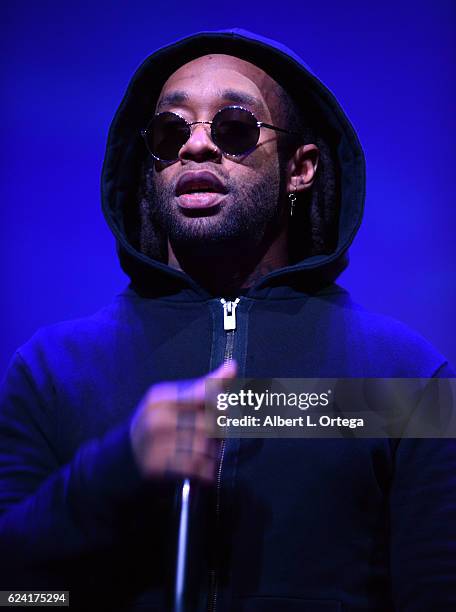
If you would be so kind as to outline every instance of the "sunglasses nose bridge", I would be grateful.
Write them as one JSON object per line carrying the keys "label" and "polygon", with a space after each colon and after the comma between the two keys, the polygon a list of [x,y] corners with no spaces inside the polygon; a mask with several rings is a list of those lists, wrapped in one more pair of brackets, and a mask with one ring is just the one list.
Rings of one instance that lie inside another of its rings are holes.
{"label": "sunglasses nose bridge", "polygon": [[219,153],[219,149],[212,137],[212,121],[195,121],[188,124],[190,132],[187,141],[181,146],[180,155],[190,148],[195,148],[199,150],[204,149],[210,143],[212,150]]}
{"label": "sunglasses nose bridge", "polygon": [[[212,121],[196,121],[188,124],[190,128],[190,134],[189,139],[192,137],[194,132],[199,129],[204,130],[202,131],[212,139]],[[209,127],[206,126],[211,126]]]}

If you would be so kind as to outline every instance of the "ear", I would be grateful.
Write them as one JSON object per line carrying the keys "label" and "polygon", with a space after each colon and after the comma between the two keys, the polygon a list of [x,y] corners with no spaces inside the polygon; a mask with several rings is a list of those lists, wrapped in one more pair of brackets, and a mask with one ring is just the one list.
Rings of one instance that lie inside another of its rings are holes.
{"label": "ear", "polygon": [[295,192],[301,192],[311,188],[315,180],[319,157],[319,148],[314,144],[307,144],[298,148],[293,156],[289,161],[287,167],[287,193]]}

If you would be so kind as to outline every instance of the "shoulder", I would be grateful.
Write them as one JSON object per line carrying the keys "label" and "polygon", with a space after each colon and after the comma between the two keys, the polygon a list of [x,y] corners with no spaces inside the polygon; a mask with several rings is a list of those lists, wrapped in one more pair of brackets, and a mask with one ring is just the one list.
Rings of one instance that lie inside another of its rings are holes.
{"label": "shoulder", "polygon": [[90,353],[92,364],[98,352],[106,353],[118,342],[121,330],[129,327],[125,324],[129,316],[125,311],[124,302],[117,296],[112,302],[87,316],[58,322],[38,328],[32,336],[17,349],[16,355],[25,367],[33,375],[40,371],[59,370],[66,367],[74,367],[78,363],[82,364]]}
{"label": "shoulder", "polygon": [[364,361],[368,371],[367,376],[416,377],[429,377],[439,375],[456,376],[445,357],[421,334],[404,323],[390,316],[371,311],[352,300],[348,292],[339,287],[340,291],[335,291],[331,300],[336,319],[341,327],[341,338],[360,359]]}

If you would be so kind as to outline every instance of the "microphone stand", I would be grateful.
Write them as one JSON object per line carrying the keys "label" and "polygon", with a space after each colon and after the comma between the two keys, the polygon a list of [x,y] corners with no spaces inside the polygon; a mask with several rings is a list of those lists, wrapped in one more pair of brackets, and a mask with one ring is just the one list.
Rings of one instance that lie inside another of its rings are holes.
{"label": "microphone stand", "polygon": [[179,517],[177,547],[175,575],[174,594],[173,612],[191,612],[185,609],[185,596],[189,586],[186,582],[188,571],[187,571],[189,548],[188,544],[189,540],[189,513],[191,487],[189,478],[185,478],[180,489],[178,501],[179,509]]}

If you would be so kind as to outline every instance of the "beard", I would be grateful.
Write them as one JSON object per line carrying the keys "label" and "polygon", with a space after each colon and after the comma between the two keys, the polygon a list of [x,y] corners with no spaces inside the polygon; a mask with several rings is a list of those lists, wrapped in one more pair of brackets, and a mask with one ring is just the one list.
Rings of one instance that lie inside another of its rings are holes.
{"label": "beard", "polygon": [[262,172],[253,174],[254,179],[247,182],[241,182],[222,173],[220,168],[202,168],[200,163],[185,170],[209,170],[218,176],[227,188],[227,193],[218,205],[210,208],[186,210],[179,206],[175,192],[175,182],[167,182],[163,180],[162,173],[156,172],[154,168],[149,169],[147,180],[148,189],[147,202],[149,221],[162,237],[166,236],[175,252],[191,252],[193,256],[223,255],[234,249],[255,250],[274,233],[280,231],[282,210],[279,203],[283,200],[284,187],[281,180],[283,174],[277,164],[270,163]]}

